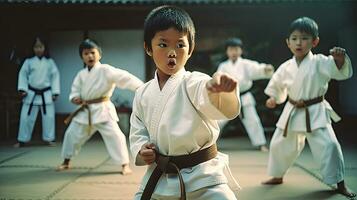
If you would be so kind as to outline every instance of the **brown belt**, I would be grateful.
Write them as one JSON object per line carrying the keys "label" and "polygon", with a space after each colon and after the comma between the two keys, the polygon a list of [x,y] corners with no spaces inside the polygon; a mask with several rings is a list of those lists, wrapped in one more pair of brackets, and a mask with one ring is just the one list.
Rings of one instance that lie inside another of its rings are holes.
{"label": "brown belt", "polygon": [[214,158],[217,156],[217,147],[215,143],[213,145],[205,149],[195,152],[191,154],[178,156],[168,156],[157,154],[157,158],[156,161],[157,165],[150,177],[146,185],[142,195],[141,200],[150,200],[156,186],[160,178],[163,173],[170,174],[177,174],[180,182],[180,191],[181,193],[180,200],[186,200],[186,194],[184,182],[182,176],[180,172],[181,169],[186,168],[193,167],[201,163],[205,162]]}
{"label": "brown belt", "polygon": [[[292,99],[289,96],[288,100],[293,106],[294,104],[294,108],[298,109],[302,109],[301,108],[305,109],[306,130],[307,132],[311,132],[310,116],[309,112],[308,107],[314,104],[316,104],[322,102],[324,99],[323,95],[309,100],[302,100],[296,101]],[[290,117],[291,111],[288,118],[288,119],[286,123],[285,128],[283,135],[285,138],[287,135],[287,131],[289,122],[291,115]]]}
{"label": "brown belt", "polygon": [[67,117],[64,121],[64,122],[66,125],[69,124],[72,119],[81,111],[85,109],[89,110],[88,111],[88,123],[90,127],[92,125],[91,116],[91,112],[89,108],[89,104],[91,104],[103,102],[110,100],[110,98],[108,97],[101,97],[99,98],[90,100],[82,101],[82,102],[81,106]]}

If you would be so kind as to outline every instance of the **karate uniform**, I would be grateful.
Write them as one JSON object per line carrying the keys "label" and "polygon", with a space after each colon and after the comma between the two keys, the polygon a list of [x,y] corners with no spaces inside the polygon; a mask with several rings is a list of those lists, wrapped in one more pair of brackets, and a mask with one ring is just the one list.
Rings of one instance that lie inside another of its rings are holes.
{"label": "karate uniform", "polygon": [[[22,90],[27,93],[27,96],[23,98],[23,103],[20,116],[20,122],[18,136],[18,142],[28,142],[31,140],[33,129],[37,116],[39,110],[41,110],[42,118],[42,139],[45,141],[50,142],[55,140],[55,110],[52,95],[60,95],[60,76],[56,65],[53,59],[44,57],[40,58],[36,56],[25,60],[20,70],[18,78],[18,91]],[[46,88],[43,94],[43,99],[40,95],[36,95],[33,88],[40,90]]]}
{"label": "karate uniform", "polygon": [[[216,143],[219,134],[218,119],[228,119],[210,102],[206,86],[206,82],[211,79],[208,75],[197,72],[188,72],[182,69],[168,79],[163,88],[160,90],[156,73],[154,79],[148,82],[137,90],[133,104],[133,112],[131,116],[130,142],[131,152],[136,161],[136,165],[143,165],[145,164],[138,154],[142,146],[146,143],[154,143],[160,154],[169,156],[186,155],[206,148]],[[216,157],[191,168],[185,168],[180,171],[184,181],[188,198],[192,195],[197,199],[235,199],[233,191],[236,191],[239,187],[230,172],[228,165],[228,156],[219,152]],[[152,197],[154,199],[163,199],[180,196],[179,185],[179,180],[177,175],[164,174],[160,178]],[[214,196],[202,198],[197,197],[193,192],[202,189],[211,194],[220,191],[207,189],[219,185],[228,183],[231,188],[223,186],[224,190],[217,193],[218,197]],[[140,199],[141,194],[156,164],[154,163],[149,166],[140,186],[139,191],[136,195],[135,199]],[[231,97],[238,101],[239,90],[237,87],[236,92],[232,92]],[[235,114],[235,116],[239,113],[239,109]]]}
{"label": "karate uniform", "polygon": [[[129,159],[125,135],[122,132],[119,127],[117,122],[119,119],[114,105],[110,100],[88,105],[91,113],[92,126],[89,126],[88,115],[88,111],[84,110],[78,113],[72,120],[66,131],[63,143],[62,152],[62,158],[69,159],[77,154],[78,154],[82,145],[98,130],[103,139],[110,156],[116,164],[129,164]],[[71,92],[68,99],[71,100],[75,97],[79,97],[83,100],[87,100],[96,99],[102,97],[111,97],[114,89],[117,87],[134,91],[144,83],[135,76],[124,70],[119,69],[106,64],[101,64],[99,61],[90,71],[87,67],[81,70],[76,76],[72,85]]]}
{"label": "karate uniform", "polygon": [[[340,145],[331,126],[331,119],[338,121],[339,117],[332,109],[328,102],[326,100],[308,107],[312,133],[306,132],[305,110],[296,108],[289,102],[286,103],[282,113],[277,123],[277,128],[274,133],[270,146],[270,150],[268,168],[268,174],[274,177],[283,177],[286,172],[301,152],[304,146],[306,138],[309,143],[312,153],[316,161],[319,165],[324,182],[328,184],[334,184],[344,179],[344,161]],[[315,55],[309,52],[298,67],[294,57],[281,65],[273,76],[265,90],[266,94],[274,98],[278,104],[282,103],[289,97],[294,100],[309,100],[326,94],[328,88],[328,84],[331,79],[340,80],[344,80],[352,76],[352,67],[350,59],[346,55],[344,64],[339,71],[332,56],[326,56],[319,54]],[[290,116],[287,132],[287,137],[283,137],[284,128]]]}
{"label": "karate uniform", "polygon": [[[240,92],[244,94],[239,97],[241,98],[242,112],[244,115],[241,119],[242,123],[244,126],[251,141],[253,146],[260,146],[266,144],[266,140],[263,127],[255,107],[256,103],[254,97],[249,91],[253,85],[253,80],[266,79],[271,77],[272,73],[268,74],[265,73],[266,64],[242,58],[238,58],[236,62],[234,63],[230,60],[225,61],[220,64],[217,71],[224,72],[232,76],[238,80]],[[219,122],[221,129],[229,122],[225,120]]]}

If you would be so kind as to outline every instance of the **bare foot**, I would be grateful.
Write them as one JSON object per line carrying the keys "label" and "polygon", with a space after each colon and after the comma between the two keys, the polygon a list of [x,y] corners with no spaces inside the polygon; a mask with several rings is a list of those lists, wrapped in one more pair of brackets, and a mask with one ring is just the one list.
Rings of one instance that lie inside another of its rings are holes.
{"label": "bare foot", "polygon": [[60,165],[56,168],[56,171],[62,171],[69,170],[70,169],[70,165],[68,164],[64,164],[64,163]]}
{"label": "bare foot", "polygon": [[15,144],[12,146],[15,148],[20,148],[25,146],[25,143],[23,142],[19,142]]}
{"label": "bare foot", "polygon": [[283,182],[283,178],[278,178],[274,177],[266,181],[263,181],[262,184],[267,185],[275,185],[282,184]]}
{"label": "bare foot", "polygon": [[356,197],[356,194],[352,192],[349,191],[346,186],[344,182],[345,181],[342,181],[338,183],[337,186],[336,192],[341,194],[349,198],[354,199],[352,198]]}
{"label": "bare foot", "polygon": [[268,152],[269,150],[267,146],[265,145],[261,145],[260,147],[260,151],[264,152]]}
{"label": "bare foot", "polygon": [[129,166],[128,164],[124,164],[123,166],[122,164],[122,174],[124,175],[128,175],[132,173],[132,171]]}

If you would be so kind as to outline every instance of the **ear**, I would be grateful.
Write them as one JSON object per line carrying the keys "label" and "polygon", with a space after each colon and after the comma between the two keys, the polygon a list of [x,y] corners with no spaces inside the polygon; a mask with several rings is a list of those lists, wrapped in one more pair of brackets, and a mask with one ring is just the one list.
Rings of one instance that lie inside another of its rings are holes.
{"label": "ear", "polygon": [[318,37],[312,41],[312,46],[315,47],[319,44],[319,37]]}
{"label": "ear", "polygon": [[193,43],[191,49],[191,50],[188,55],[190,58],[193,52],[195,47],[195,43]]}
{"label": "ear", "polygon": [[290,46],[289,39],[287,37],[286,42],[287,46],[289,47]]}
{"label": "ear", "polygon": [[152,51],[150,51],[148,47],[144,41],[144,44],[143,44],[146,54],[151,57],[152,55]]}

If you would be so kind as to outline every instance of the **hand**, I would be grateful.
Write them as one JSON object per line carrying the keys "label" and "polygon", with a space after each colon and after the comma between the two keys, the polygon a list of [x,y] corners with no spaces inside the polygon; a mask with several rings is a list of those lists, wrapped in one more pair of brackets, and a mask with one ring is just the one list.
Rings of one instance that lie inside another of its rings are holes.
{"label": "hand", "polygon": [[271,64],[267,64],[265,68],[264,69],[264,73],[268,75],[272,75],[274,71],[274,68]]}
{"label": "hand", "polygon": [[231,92],[235,90],[238,84],[236,80],[227,74],[221,73],[222,72],[218,72],[214,74],[211,80],[207,82],[206,87],[208,90],[214,93],[225,92]]}
{"label": "hand", "polygon": [[73,99],[72,97],[72,101],[71,99],[72,103],[73,103],[77,105],[83,104],[82,103],[82,101],[80,97],[74,97]]}
{"label": "hand", "polygon": [[146,164],[149,165],[153,163],[156,159],[155,145],[152,143],[148,143],[144,144],[139,152],[139,154]]}
{"label": "hand", "polygon": [[273,97],[269,97],[271,98],[267,99],[266,103],[266,107],[270,108],[271,109],[275,108],[276,106],[276,102],[274,98]]}
{"label": "hand", "polygon": [[52,100],[55,101],[56,101],[58,97],[57,93],[56,95],[52,95]]}
{"label": "hand", "polygon": [[19,90],[19,94],[21,98],[23,98],[27,96],[27,92],[23,91],[24,90]]}
{"label": "hand", "polygon": [[341,69],[345,61],[345,58],[346,50],[340,47],[332,47],[334,48],[330,49],[330,53],[333,57],[335,61],[336,65],[338,69]]}

